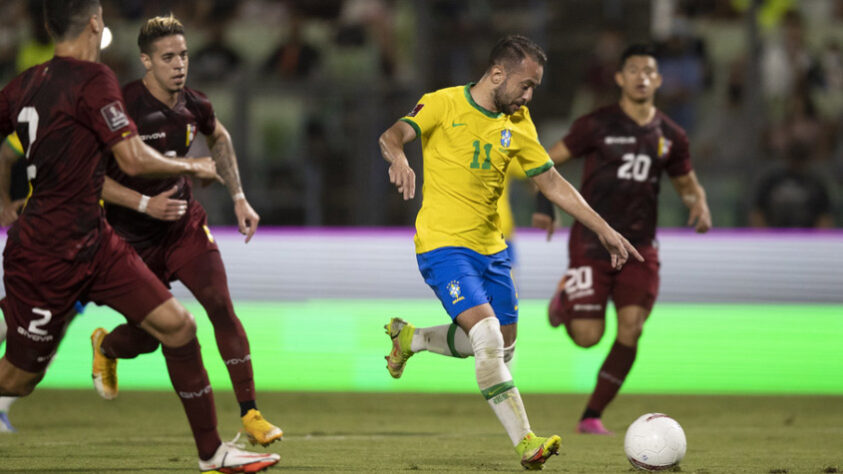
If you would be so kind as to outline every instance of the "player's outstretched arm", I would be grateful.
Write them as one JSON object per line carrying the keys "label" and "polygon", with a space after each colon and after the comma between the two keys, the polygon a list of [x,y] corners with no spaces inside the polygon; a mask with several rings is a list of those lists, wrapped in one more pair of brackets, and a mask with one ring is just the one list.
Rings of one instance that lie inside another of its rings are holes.
{"label": "player's outstretched arm", "polygon": [[4,139],[0,148],[0,226],[5,227],[9,226],[17,220],[19,213],[25,202],[23,199],[14,201],[11,200],[11,184],[12,166],[20,157]]}
{"label": "player's outstretched arm", "polygon": [[416,133],[412,126],[402,121],[397,121],[379,137],[379,144],[382,155],[385,160],[391,164],[388,171],[390,182],[394,184],[405,200],[413,199],[415,192],[415,175],[414,170],[410,167],[402,146],[416,138]]}
{"label": "player's outstretched arm", "polygon": [[119,142],[112,147],[112,151],[119,167],[127,174],[131,176],[164,177],[185,174],[201,179],[222,181],[221,177],[217,174],[215,165],[211,157],[201,158],[181,158],[173,159],[165,157],[154,149],[148,146],[136,135]]}
{"label": "player's outstretched arm", "polygon": [[241,183],[237,161],[232,141],[229,132],[217,119],[214,131],[211,135],[206,136],[207,143],[218,172],[222,179],[234,203],[234,209],[238,224],[239,232],[247,237],[244,242],[248,243],[256,231],[260,217],[247,201]]}
{"label": "player's outstretched arm", "polygon": [[640,261],[644,260],[634,247],[622,236],[608,225],[606,221],[595,212],[576,189],[557,172],[555,168],[551,169],[532,178],[539,190],[552,202],[570,214],[588,228],[596,233],[601,242],[610,254],[613,268],[620,269],[627,260],[630,254]]}
{"label": "player's outstretched arm", "polygon": [[106,175],[103,186],[102,197],[106,202],[128,208],[160,220],[173,221],[182,217],[187,210],[187,201],[178,199],[172,199],[171,196],[177,192],[179,187],[175,186],[155,196],[150,197],[120,184]]}
{"label": "player's outstretched arm", "polygon": [[[537,193],[536,198],[536,209],[532,216],[532,227],[544,229],[547,233],[547,241],[550,241],[555,230],[553,204],[545,197],[543,193]],[[572,155],[562,139],[560,140],[547,150],[548,154],[555,165],[564,163],[571,159]]]}
{"label": "player's outstretched arm", "polygon": [[707,232],[711,228],[712,224],[710,211],[707,202],[705,190],[699,183],[695,171],[691,171],[687,174],[670,179],[673,185],[683,202],[689,208],[689,217],[686,225],[695,227],[696,232],[701,233]]}

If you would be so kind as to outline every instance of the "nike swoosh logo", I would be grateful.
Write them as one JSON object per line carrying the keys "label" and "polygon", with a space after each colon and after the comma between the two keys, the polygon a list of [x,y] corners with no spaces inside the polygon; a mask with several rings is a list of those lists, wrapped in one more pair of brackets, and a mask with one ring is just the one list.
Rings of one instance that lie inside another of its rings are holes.
{"label": "nike swoosh logo", "polygon": [[489,392],[488,395],[490,398],[500,394],[507,390],[511,389],[513,387],[501,387],[497,389]]}
{"label": "nike swoosh logo", "polygon": [[455,128],[460,126],[464,126],[468,124],[464,123],[460,123],[452,122],[452,127]]}

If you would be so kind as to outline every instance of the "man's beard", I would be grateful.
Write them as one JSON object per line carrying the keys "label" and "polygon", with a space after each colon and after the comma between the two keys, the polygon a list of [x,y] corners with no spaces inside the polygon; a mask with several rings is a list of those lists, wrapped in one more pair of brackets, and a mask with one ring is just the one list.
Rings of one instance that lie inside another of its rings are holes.
{"label": "man's beard", "polygon": [[[507,82],[505,81],[494,90],[493,101],[495,106],[498,111],[503,113],[507,115],[510,115],[517,111],[520,106],[517,106],[510,101],[506,100],[503,91],[505,91]],[[516,107],[510,111],[510,107]]]}

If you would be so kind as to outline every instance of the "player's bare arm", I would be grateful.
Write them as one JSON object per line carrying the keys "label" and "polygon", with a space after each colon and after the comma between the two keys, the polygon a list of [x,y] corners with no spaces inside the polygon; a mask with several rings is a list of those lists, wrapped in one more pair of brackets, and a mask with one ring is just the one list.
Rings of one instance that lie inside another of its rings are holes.
{"label": "player's bare arm", "polygon": [[106,202],[128,208],[157,219],[165,221],[175,221],[183,216],[187,208],[187,201],[179,199],[174,199],[170,197],[178,191],[177,185],[155,196],[148,196],[122,185],[106,175],[103,186],[102,197]]}
{"label": "player's bare arm", "polygon": [[164,177],[182,174],[191,175],[199,179],[216,180],[222,182],[222,178],[217,174],[215,165],[211,157],[201,158],[187,158],[173,159],[165,157],[155,150],[147,145],[136,135],[119,142],[111,148],[119,167],[129,176]]}
{"label": "player's bare arm", "polygon": [[694,171],[692,171],[687,174],[672,178],[671,181],[682,201],[689,208],[689,217],[686,225],[695,227],[696,232],[701,233],[705,233],[711,228],[712,224],[710,211],[707,202],[705,190],[700,184]]}
{"label": "player's bare arm", "polygon": [[242,188],[236,156],[230,135],[226,128],[217,119],[214,131],[211,135],[206,136],[207,143],[218,172],[234,202],[234,208],[238,223],[239,232],[246,236],[246,243],[248,243],[256,231],[260,217],[248,202]]}
{"label": "player's bare arm", "polygon": [[563,140],[559,140],[547,150],[548,154],[555,165],[559,165],[569,161],[572,157],[571,153],[565,144]]}
{"label": "player's bare arm", "polygon": [[4,141],[0,147],[0,226],[6,227],[12,224],[18,217],[19,213],[25,202],[23,199],[12,201],[10,192],[11,186],[11,172],[13,164],[20,158],[9,145]]}
{"label": "player's bare arm", "polygon": [[643,258],[627,239],[611,228],[608,223],[593,210],[578,191],[553,168],[545,172],[533,177],[533,181],[542,193],[552,202],[571,215],[592,231],[596,233],[603,245],[611,255],[612,266],[619,269],[624,265],[630,254],[640,261],[644,261]]}
{"label": "player's bare arm", "polygon": [[[553,213],[548,213],[537,209],[532,216],[532,227],[543,229],[547,232],[547,240],[550,241],[555,230]],[[563,140],[560,140],[547,150],[551,159],[556,166],[566,162],[573,157]]]}
{"label": "player's bare arm", "polygon": [[390,182],[394,184],[397,188],[399,193],[403,194],[404,200],[408,200],[413,198],[415,193],[415,173],[409,164],[402,146],[416,138],[416,132],[410,125],[402,121],[397,121],[379,137],[379,144],[383,158],[390,163],[389,172]]}

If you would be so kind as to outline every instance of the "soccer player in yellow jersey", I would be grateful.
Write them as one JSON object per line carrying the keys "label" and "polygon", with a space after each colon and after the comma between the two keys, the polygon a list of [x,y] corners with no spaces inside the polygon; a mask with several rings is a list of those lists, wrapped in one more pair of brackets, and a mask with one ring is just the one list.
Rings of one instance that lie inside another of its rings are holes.
{"label": "soccer player in yellow jersey", "polygon": [[[6,189],[0,189],[0,226],[7,227],[16,219],[25,200],[22,199],[11,201],[9,185],[11,178],[13,164],[24,154],[22,146],[16,134],[14,133],[4,139],[0,147],[0,181],[0,185],[5,184]],[[19,397],[0,396],[0,433],[11,433],[16,432],[8,417],[8,412],[12,404]],[[5,341],[7,328],[4,318],[0,316],[0,345]]]}
{"label": "soccer player in yellow jersey", "polygon": [[515,265],[517,259],[514,248],[513,242],[515,231],[515,225],[514,218],[510,201],[510,189],[513,179],[523,180],[527,177],[516,160],[510,164],[506,174],[501,195],[497,207],[498,214],[500,218],[500,224],[501,232],[508,247],[510,255],[513,265]]}
{"label": "soccer player in yellow jersey", "polygon": [[501,231],[497,208],[509,162],[515,158],[527,175],[549,199],[595,232],[611,255],[612,264],[620,269],[630,254],[642,259],[632,246],[588,206],[576,189],[560,176],[540,142],[525,104],[531,100],[535,88],[541,83],[546,56],[539,46],[523,36],[505,36],[492,50],[486,72],[478,82],[425,94],[413,109],[381,135],[379,142],[384,158],[389,162],[389,177],[405,200],[415,196],[415,175],[403,151],[404,144],[421,137],[424,163],[423,203],[417,217],[415,242],[419,269],[455,324],[420,329],[396,317],[385,326],[392,341],[392,351],[387,357],[387,367],[392,377],[400,378],[408,358],[422,349],[453,357],[475,356],[475,373],[480,390],[503,425],[526,469],[541,469],[549,456],[558,452],[561,442],[559,436],[538,437],[532,433],[522,401],[506,363],[513,355],[517,323],[517,295],[511,275],[511,263]]}

